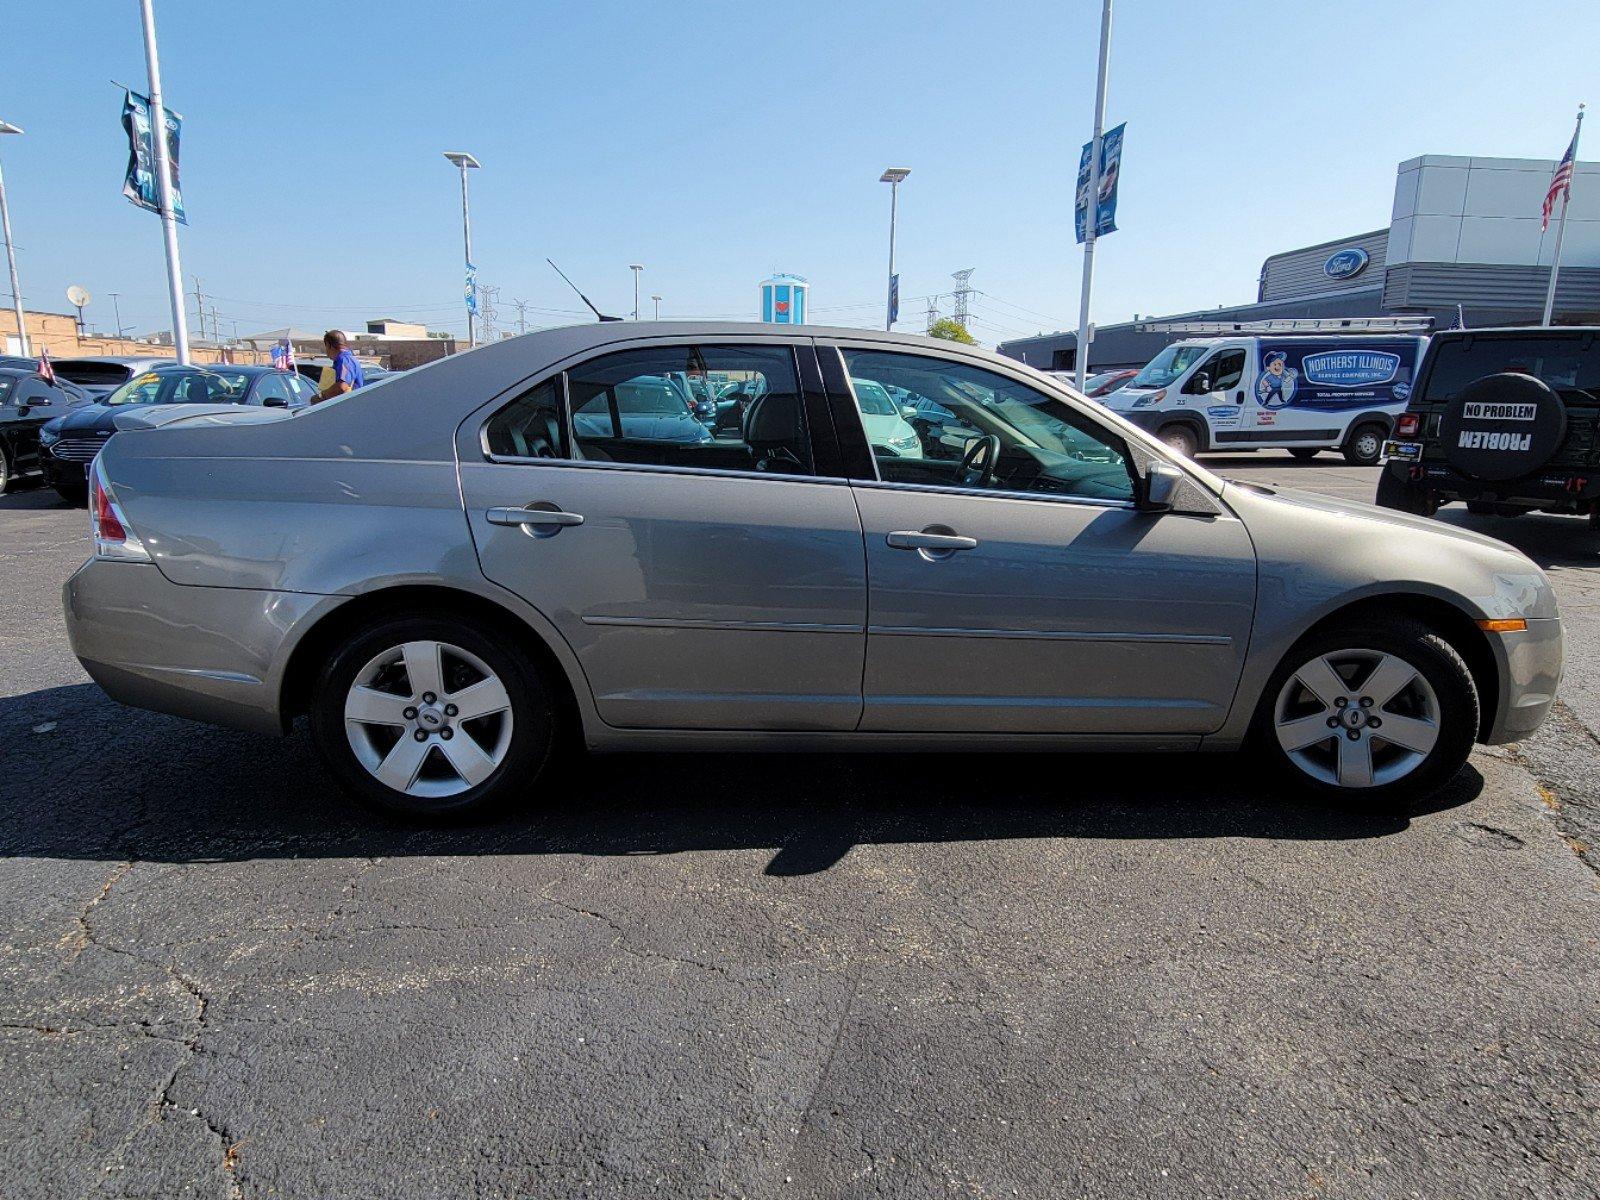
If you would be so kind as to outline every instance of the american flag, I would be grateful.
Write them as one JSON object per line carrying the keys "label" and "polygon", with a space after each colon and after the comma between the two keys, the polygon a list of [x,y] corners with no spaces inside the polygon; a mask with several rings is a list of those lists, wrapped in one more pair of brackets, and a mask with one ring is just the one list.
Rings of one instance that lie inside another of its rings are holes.
{"label": "american flag", "polygon": [[1541,229],[1546,231],[1558,197],[1565,199],[1570,193],[1578,135],[1576,129],[1573,138],[1563,157],[1557,165],[1543,203]]}
{"label": "american flag", "polygon": [[281,371],[291,371],[295,369],[295,360],[291,341],[287,338],[282,338],[273,347],[271,352],[272,366]]}
{"label": "american flag", "polygon": [[37,376],[53,386],[58,382],[47,351],[41,350],[36,371]]}

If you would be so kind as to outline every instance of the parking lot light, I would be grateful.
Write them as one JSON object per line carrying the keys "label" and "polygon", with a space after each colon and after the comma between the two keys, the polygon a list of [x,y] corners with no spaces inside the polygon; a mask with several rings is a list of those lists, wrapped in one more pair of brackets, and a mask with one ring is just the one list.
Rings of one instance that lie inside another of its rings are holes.
{"label": "parking lot light", "polygon": [[[467,174],[469,169],[479,169],[481,165],[469,152],[444,152],[444,156],[460,170],[464,248],[466,272],[471,276],[473,268]],[[475,312],[475,276],[470,283],[474,293],[469,298],[467,306],[469,349],[476,345],[475,332],[476,321]]]}
{"label": "parking lot light", "polygon": [[[3,232],[14,310],[17,324],[20,352],[24,357],[30,353],[25,321],[23,302],[19,283],[4,183],[3,170],[0,170],[0,228]],[[22,135],[24,130],[0,119],[0,135],[12,134]]]}
{"label": "parking lot light", "polygon": [[898,306],[896,293],[895,262],[895,240],[897,209],[897,186],[906,179],[910,173],[910,168],[898,167],[891,167],[886,169],[880,177],[880,181],[891,184],[891,215],[889,245],[889,268],[888,291],[886,302],[886,331],[891,329],[896,319]]}

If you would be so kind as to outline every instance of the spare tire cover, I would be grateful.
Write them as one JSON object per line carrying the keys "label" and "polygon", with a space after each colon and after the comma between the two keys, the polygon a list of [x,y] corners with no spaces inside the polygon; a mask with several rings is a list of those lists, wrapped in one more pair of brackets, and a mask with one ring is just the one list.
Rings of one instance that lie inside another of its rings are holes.
{"label": "spare tire cover", "polygon": [[1566,432],[1566,411],[1560,396],[1542,380],[1526,374],[1507,372],[1482,377],[1465,386],[1453,399],[1441,419],[1440,434],[1446,459],[1462,475],[1485,480],[1497,481],[1521,478],[1541,468],[1559,449]]}

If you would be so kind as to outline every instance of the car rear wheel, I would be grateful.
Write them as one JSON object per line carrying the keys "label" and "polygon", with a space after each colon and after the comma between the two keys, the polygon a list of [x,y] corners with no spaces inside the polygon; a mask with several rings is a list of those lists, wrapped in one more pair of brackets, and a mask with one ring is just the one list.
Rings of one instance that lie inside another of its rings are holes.
{"label": "car rear wheel", "polygon": [[1315,458],[1319,452],[1319,448],[1315,447],[1297,447],[1289,449],[1290,454],[1295,458],[1302,461],[1307,461]]}
{"label": "car rear wheel", "polygon": [[1191,428],[1183,424],[1169,424],[1158,431],[1158,438],[1177,453],[1192,459],[1198,450],[1198,440]]}
{"label": "car rear wheel", "polygon": [[420,616],[391,617],[356,633],[333,653],[318,680],[311,708],[312,731],[320,752],[341,784],[364,803],[413,818],[452,819],[481,816],[500,808],[532,786],[550,754],[553,724],[551,693],[534,662],[471,620]]}
{"label": "car rear wheel", "polygon": [[1370,423],[1359,426],[1351,432],[1343,448],[1343,456],[1352,466],[1371,466],[1378,463],[1382,455],[1385,431],[1381,425]]}
{"label": "car rear wheel", "polygon": [[9,458],[4,448],[0,446],[0,496],[6,493],[12,481],[13,473]]}
{"label": "car rear wheel", "polygon": [[1296,645],[1270,681],[1257,714],[1256,741],[1282,774],[1299,787],[1319,795],[1369,806],[1390,807],[1421,799],[1452,779],[1467,759],[1479,727],[1479,700],[1471,675],[1459,652],[1427,625],[1408,618],[1382,618],[1321,632]]}

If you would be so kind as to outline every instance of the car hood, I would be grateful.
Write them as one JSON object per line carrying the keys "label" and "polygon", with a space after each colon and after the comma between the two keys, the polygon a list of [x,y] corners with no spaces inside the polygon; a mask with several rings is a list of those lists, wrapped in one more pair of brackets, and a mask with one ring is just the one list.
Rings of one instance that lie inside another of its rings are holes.
{"label": "car hood", "polygon": [[1521,551],[1504,542],[1486,535],[1428,518],[1357,501],[1350,501],[1292,488],[1265,488],[1228,480],[1225,498],[1239,489],[1287,505],[1324,513],[1373,521],[1384,525],[1404,527],[1447,539],[1453,539],[1525,558]]}
{"label": "car hood", "polygon": [[102,432],[109,433],[114,429],[112,419],[118,408],[96,403],[80,407],[47,423],[44,429],[65,436],[85,436]]}

